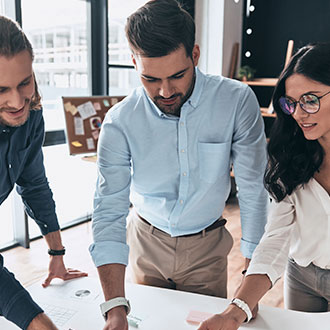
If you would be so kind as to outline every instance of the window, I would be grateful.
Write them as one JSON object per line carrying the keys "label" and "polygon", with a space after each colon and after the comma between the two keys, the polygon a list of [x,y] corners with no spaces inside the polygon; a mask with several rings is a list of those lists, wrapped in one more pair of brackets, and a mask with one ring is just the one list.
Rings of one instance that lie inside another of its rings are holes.
{"label": "window", "polygon": [[122,0],[108,0],[109,16],[109,95],[113,96],[120,95],[126,95],[134,88],[140,85],[140,81],[132,65],[131,56],[131,52],[128,45],[125,34],[125,30],[126,18],[137,9],[147,2],[146,0],[125,0],[125,8],[122,4]]}
{"label": "window", "polygon": [[87,41],[88,36],[87,29],[88,24],[87,5],[87,1],[75,0],[59,0],[55,1],[33,0],[26,0],[21,1],[22,11],[22,18],[23,28],[33,46],[35,55],[34,68],[39,88],[41,92],[44,112],[46,131],[55,130],[64,130],[65,124],[61,99],[62,96],[75,96],[90,95],[90,90],[87,77],[90,73],[89,71]]}
{"label": "window", "polygon": [[[89,63],[88,38],[90,39],[88,2],[80,0],[59,0],[55,1],[33,0],[21,0],[23,29],[31,42],[35,53],[34,68],[38,84],[42,96],[46,133],[49,137],[52,131],[62,131],[66,129],[61,96],[82,96],[91,95],[91,90],[89,85],[90,67]],[[90,218],[91,214],[96,177],[96,165],[82,160],[80,156],[70,156],[66,143],[43,147],[46,172],[56,205],[56,211],[61,227]],[[29,219],[29,232],[31,238],[40,235],[40,231],[34,221]]]}

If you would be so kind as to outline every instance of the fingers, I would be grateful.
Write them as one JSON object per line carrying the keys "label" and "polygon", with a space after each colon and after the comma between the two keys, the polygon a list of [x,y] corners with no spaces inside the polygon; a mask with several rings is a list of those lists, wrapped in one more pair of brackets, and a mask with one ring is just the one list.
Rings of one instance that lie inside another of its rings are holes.
{"label": "fingers", "polygon": [[67,273],[66,273],[62,279],[66,281],[67,280],[69,280],[77,278],[84,277],[88,276],[88,273],[82,272],[78,270],[68,269]]}
{"label": "fingers", "polygon": [[53,278],[54,278],[56,277],[51,274],[48,275],[48,276],[42,284],[42,285],[45,289],[51,282]]}
{"label": "fingers", "polygon": [[49,286],[51,282],[54,278],[59,278],[65,281],[77,278],[84,277],[88,276],[88,273],[77,270],[76,269],[68,268],[64,274],[60,274],[50,273],[43,283],[42,284],[43,287],[45,288]]}

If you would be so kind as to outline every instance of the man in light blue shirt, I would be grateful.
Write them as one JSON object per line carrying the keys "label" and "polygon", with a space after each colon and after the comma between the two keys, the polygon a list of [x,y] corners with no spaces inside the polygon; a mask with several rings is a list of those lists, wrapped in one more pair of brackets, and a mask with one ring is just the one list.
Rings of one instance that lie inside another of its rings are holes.
{"label": "man in light blue shirt", "polygon": [[[173,0],[159,0],[149,2],[128,18],[126,32],[133,55],[132,59],[143,84],[110,110],[103,123],[98,146],[98,179],[94,202],[93,225],[94,242],[89,249],[98,270],[107,302],[102,309],[107,320],[105,330],[116,324],[120,330],[127,326],[125,314],[125,299],[120,304],[115,298],[124,297],[124,276],[130,248],[130,264],[133,270],[133,278],[136,282],[226,297],[227,271],[227,257],[232,245],[232,239],[221,216],[230,190],[230,170],[232,163],[238,188],[242,227],[241,249],[248,262],[264,230],[267,208],[267,195],[263,185],[263,175],[266,163],[266,145],[263,123],[256,97],[248,86],[236,81],[218,76],[205,75],[198,70],[199,48],[195,43],[195,27],[192,18]],[[126,221],[129,211],[130,199],[134,207],[129,216],[128,234],[126,243]]]}

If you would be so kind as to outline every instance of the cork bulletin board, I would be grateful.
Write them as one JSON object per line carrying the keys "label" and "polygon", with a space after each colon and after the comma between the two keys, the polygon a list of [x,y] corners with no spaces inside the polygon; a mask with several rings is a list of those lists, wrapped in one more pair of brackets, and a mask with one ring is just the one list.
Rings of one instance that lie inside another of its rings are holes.
{"label": "cork bulletin board", "polygon": [[70,155],[92,153],[96,153],[97,149],[97,144],[102,122],[108,110],[114,105],[122,100],[124,96],[91,96],[87,97],[62,97],[66,126],[66,131],[67,141],[69,148]]}

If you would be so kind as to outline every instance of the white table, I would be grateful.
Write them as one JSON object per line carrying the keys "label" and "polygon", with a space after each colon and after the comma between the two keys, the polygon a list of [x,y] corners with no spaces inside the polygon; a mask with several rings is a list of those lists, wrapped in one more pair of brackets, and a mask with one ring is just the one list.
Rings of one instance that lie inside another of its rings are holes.
{"label": "white table", "polygon": [[[225,309],[228,304],[228,300],[214,297],[146,286],[127,283],[126,288],[126,294],[132,305],[132,315],[142,319],[138,329],[143,330],[173,330],[196,329],[197,325],[188,324],[185,320],[190,310],[215,313],[220,312]],[[28,288],[32,296],[44,309],[50,313],[51,317],[61,330],[95,330],[103,328],[104,322],[99,309],[99,303],[103,301],[103,294],[97,278],[83,278],[66,282],[58,281],[46,289],[41,288],[41,283],[37,283]],[[319,330],[330,330],[330,313],[303,313],[264,306],[260,306],[260,310],[257,318],[248,324],[243,325],[240,329],[271,330],[308,330],[312,329]],[[0,330],[10,330],[19,329],[14,325],[1,317],[0,322]],[[137,330],[133,326],[129,330]]]}

